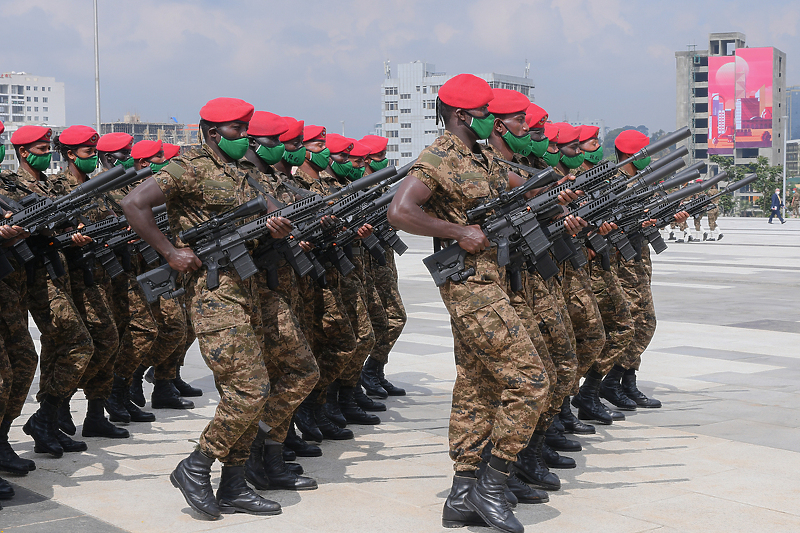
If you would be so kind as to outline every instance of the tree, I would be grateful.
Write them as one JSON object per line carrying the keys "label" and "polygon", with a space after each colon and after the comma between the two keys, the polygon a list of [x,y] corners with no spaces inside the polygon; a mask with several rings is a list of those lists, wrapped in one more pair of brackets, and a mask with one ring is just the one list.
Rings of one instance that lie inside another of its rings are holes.
{"label": "tree", "polygon": [[621,132],[626,130],[635,129],[649,136],[649,130],[645,125],[640,125],[636,127],[628,125],[623,127],[614,129],[609,131],[604,138],[602,144],[605,157],[610,159],[614,157],[615,151],[615,141],[617,137]]}
{"label": "tree", "polygon": [[[776,188],[781,188],[783,169],[782,165],[770,165],[767,157],[759,156],[756,162],[745,165],[734,165],[734,158],[715,155],[710,156],[711,162],[718,164],[720,168],[728,174],[728,181],[736,181],[752,173],[756,173],[759,178],[749,186],[751,191],[761,193],[761,197],[756,200],[755,204],[762,209],[764,216],[771,210],[771,195]],[[720,198],[720,206],[724,211],[728,210],[724,206],[732,208],[733,199],[726,195]]]}

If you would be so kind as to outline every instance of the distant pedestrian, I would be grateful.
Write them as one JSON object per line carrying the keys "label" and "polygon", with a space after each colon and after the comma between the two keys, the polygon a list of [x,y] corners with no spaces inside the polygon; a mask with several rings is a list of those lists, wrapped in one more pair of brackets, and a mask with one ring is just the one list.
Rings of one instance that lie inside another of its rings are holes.
{"label": "distant pedestrian", "polygon": [[782,224],[786,222],[782,217],[780,210],[784,205],[779,194],[781,189],[775,189],[771,202],[771,214],[768,221],[771,225],[773,217],[777,216]]}

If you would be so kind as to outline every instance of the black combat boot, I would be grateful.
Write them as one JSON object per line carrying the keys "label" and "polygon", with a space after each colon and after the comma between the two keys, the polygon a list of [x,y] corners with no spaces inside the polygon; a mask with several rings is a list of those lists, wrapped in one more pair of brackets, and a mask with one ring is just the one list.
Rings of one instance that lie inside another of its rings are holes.
{"label": "black combat boot", "polygon": [[570,399],[567,395],[564,399],[559,416],[558,417],[565,429],[565,432],[575,434],[595,434],[596,432],[594,426],[581,422],[572,412],[570,406]]}
{"label": "black combat boot", "polygon": [[130,437],[129,433],[126,429],[117,427],[105,418],[104,407],[104,400],[100,399],[88,400],[87,414],[84,421],[81,433],[83,437],[92,437],[113,438],[117,439]]}
{"label": "black combat boot", "polygon": [[509,476],[507,483],[508,488],[510,491],[516,497],[518,504],[539,504],[549,502],[549,496],[546,491],[532,488],[523,482],[512,472]]}
{"label": "black combat boot", "polygon": [[361,371],[361,378],[362,384],[367,394],[384,399],[389,396],[388,392],[384,389],[381,383],[381,375],[378,370],[382,370],[379,362],[371,357],[368,357]]}
{"label": "black combat boot", "polygon": [[285,446],[283,446],[283,448],[282,452],[284,461],[288,462],[292,462],[296,460],[297,459],[297,455],[295,451]]}
{"label": "black combat boot", "polygon": [[314,418],[318,428],[324,438],[335,440],[347,440],[355,438],[353,432],[349,429],[345,428],[341,428],[325,416],[323,405],[318,405],[314,411]]}
{"label": "black combat boot", "polygon": [[203,395],[203,391],[200,389],[192,386],[188,383],[183,380],[180,374],[180,369],[181,367],[179,363],[176,368],[176,377],[172,381],[173,384],[178,391],[181,397],[199,397]]}
{"label": "black combat boot", "polygon": [[615,365],[602,381],[600,388],[600,396],[608,401],[613,405],[619,409],[627,411],[635,411],[637,404],[623,392],[623,388],[620,382],[623,376],[624,370],[620,365]]}
{"label": "black combat boot", "polygon": [[195,408],[193,401],[182,399],[177,390],[172,383],[172,380],[155,380],[154,388],[151,397],[151,406],[155,409],[161,409],[165,408],[183,410]]}
{"label": "black combat boot", "polygon": [[345,428],[348,422],[341,410],[339,404],[339,397],[340,385],[338,381],[335,381],[327,387],[326,396],[326,401],[323,405],[323,410],[327,418],[341,428]]}
{"label": "black combat boot", "polygon": [[118,422],[127,424],[131,422],[131,416],[126,407],[129,395],[129,387],[126,379],[118,375],[114,375],[110,397],[105,402],[105,408],[109,415],[109,419],[113,422]]}
{"label": "black combat boot", "polygon": [[[56,440],[58,441],[64,452],[71,453],[76,453],[86,451],[88,448],[87,444],[83,441],[74,440],[71,437],[56,429],[55,434]],[[35,444],[34,451],[38,453],[42,453],[36,448]]]}
{"label": "black combat boot", "polygon": [[[190,507],[205,517],[216,520],[221,515],[220,507],[211,487],[210,472],[215,459],[203,455],[199,450],[195,450],[177,466],[170,476],[171,484],[180,490]],[[241,481],[244,482],[244,476]]]}
{"label": "black combat boot", "polygon": [[594,370],[590,370],[586,375],[583,383],[580,388],[579,393],[573,397],[572,405],[578,409],[578,415],[579,419],[585,419],[594,420],[601,424],[606,425],[612,424],[613,420],[611,416],[601,403],[599,397],[599,390],[602,376]]}
{"label": "black combat boot", "polygon": [[[14,490],[10,483],[4,479],[0,478],[0,500],[7,500],[12,498],[15,494]],[[0,509],[2,509],[1,505]]]}
{"label": "black combat boot", "polygon": [[[492,456],[491,452],[493,445],[491,441],[489,441],[484,448],[481,454],[481,462],[478,468],[476,477],[480,478],[486,468],[491,460]],[[512,492],[508,486],[506,486],[506,497],[512,508],[517,506],[518,501],[516,495]]]}
{"label": "black combat boot", "polygon": [[567,469],[575,468],[577,466],[575,460],[569,457],[559,455],[557,452],[545,443],[542,446],[542,454],[545,464],[548,468]]}
{"label": "black combat boot", "polygon": [[23,431],[34,439],[35,443],[35,453],[48,453],[56,458],[60,458],[64,452],[56,437],[57,427],[57,423],[56,419],[58,406],[60,402],[59,398],[46,394],[38,410],[30,417],[23,427]]}
{"label": "black combat boot", "polygon": [[294,423],[291,423],[284,444],[286,448],[294,451],[297,456],[302,457],[317,457],[322,456],[322,451],[320,447],[308,443],[297,435],[294,427]]}
{"label": "black combat boot", "polygon": [[153,413],[144,411],[141,409],[129,399],[126,402],[125,406],[130,416],[132,422],[152,422],[157,419]]}
{"label": "black combat boot", "polygon": [[323,436],[317,425],[314,415],[316,404],[313,398],[310,396],[305,398],[296,411],[294,417],[294,421],[301,433],[303,440],[319,442],[323,441]]}
{"label": "black combat boot", "polygon": [[250,454],[245,464],[245,479],[249,482],[258,490],[266,490],[270,483],[265,471],[264,460],[264,442],[267,440],[270,429],[263,421],[259,421],[257,434],[250,447]]}
{"label": "black combat boot", "polygon": [[384,403],[376,401],[366,395],[362,388],[361,382],[359,379],[359,384],[354,389],[354,397],[357,405],[367,412],[379,412],[386,411],[387,407]]}
{"label": "black combat boot", "polygon": [[514,469],[520,479],[525,482],[535,487],[546,490],[553,491],[560,490],[561,486],[560,480],[557,475],[549,471],[544,461],[542,449],[545,437],[545,433],[536,431],[533,435],[528,445],[520,451],[514,464]]}
{"label": "black combat boot", "polygon": [[282,512],[280,504],[264,498],[259,495],[248,486],[245,479],[245,466],[223,466],[217,496],[217,500],[220,512],[225,514],[242,513],[257,515],[276,515]]}
{"label": "black combat boot", "polygon": [[145,407],[146,401],[143,390],[143,377],[146,369],[143,365],[139,365],[133,374],[130,386],[129,393],[130,400],[139,407]]}
{"label": "black combat boot", "polygon": [[397,387],[387,380],[385,376],[384,369],[385,365],[383,363],[379,363],[378,370],[378,375],[381,386],[386,391],[389,396],[405,396],[406,392],[404,389]]}
{"label": "black combat boot", "polygon": [[629,369],[624,372],[622,379],[622,388],[625,395],[636,403],[637,406],[645,408],[659,408],[663,405],[659,400],[649,398],[642,393],[637,387],[635,369]]}
{"label": "black combat boot", "polygon": [[68,435],[75,436],[77,429],[72,418],[70,407],[70,402],[74,393],[63,399],[59,405],[57,413],[57,424],[59,429]]}
{"label": "black combat boot", "polygon": [[356,390],[352,387],[345,387],[341,386],[339,390],[339,407],[344,417],[348,423],[363,425],[375,425],[380,424],[381,420],[377,415],[367,413],[356,403],[354,395]]}
{"label": "black combat boot", "polygon": [[464,498],[465,506],[474,511],[491,527],[507,533],[524,533],[524,527],[515,517],[506,496],[509,462],[493,456],[488,466],[478,479],[477,483],[469,489]]}
{"label": "black combat boot", "polygon": [[281,450],[283,444],[267,440],[263,447],[263,458],[266,475],[269,482],[266,488],[298,491],[305,490],[313,490],[318,488],[317,482],[313,479],[295,474],[291,471],[283,460]]}
{"label": "black combat boot", "polygon": [[20,458],[12,448],[9,442],[8,437],[11,424],[11,420],[4,420],[0,425],[0,470],[14,474],[21,475],[26,475],[28,472],[37,469],[34,461]]}
{"label": "black combat boot", "polygon": [[581,444],[579,442],[567,439],[564,434],[557,431],[555,423],[551,423],[546,432],[545,444],[554,450],[568,452],[578,452],[582,450]]}
{"label": "black combat boot", "polygon": [[471,488],[477,484],[477,479],[473,473],[459,473],[454,476],[452,486],[443,508],[442,517],[442,526],[446,528],[458,528],[468,526],[474,526],[487,527],[486,522],[474,511],[466,507],[464,501],[464,497]]}

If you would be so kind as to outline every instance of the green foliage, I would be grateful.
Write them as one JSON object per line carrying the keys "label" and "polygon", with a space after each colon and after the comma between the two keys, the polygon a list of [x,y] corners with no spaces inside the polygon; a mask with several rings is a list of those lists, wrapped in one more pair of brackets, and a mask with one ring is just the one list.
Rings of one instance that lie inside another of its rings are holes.
{"label": "green foliage", "polygon": [[617,136],[623,131],[631,129],[635,129],[649,136],[649,131],[647,127],[643,125],[640,125],[636,127],[628,125],[623,127],[614,129],[609,131],[604,138],[602,144],[605,156],[609,158],[613,157],[615,153],[615,141]]}
{"label": "green foliage", "polygon": [[[782,175],[783,169],[782,165],[769,165],[767,157],[759,156],[755,163],[744,165],[734,165],[733,158],[714,155],[709,157],[712,163],[718,164],[721,170],[726,171],[729,177],[728,181],[736,181],[752,173],[756,173],[759,178],[751,185],[749,190],[763,194],[760,198],[756,198],[755,205],[761,209],[765,215],[770,212],[771,204],[771,197],[775,189],[782,189]],[[733,207],[733,199],[727,195],[720,199],[719,205],[723,211],[728,211],[723,205]],[[722,198],[727,198],[723,202]]]}

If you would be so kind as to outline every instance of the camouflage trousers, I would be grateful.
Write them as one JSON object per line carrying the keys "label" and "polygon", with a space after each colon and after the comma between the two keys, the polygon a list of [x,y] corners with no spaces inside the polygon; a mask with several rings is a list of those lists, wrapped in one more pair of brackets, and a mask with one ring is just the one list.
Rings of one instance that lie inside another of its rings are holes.
{"label": "camouflage trousers", "polygon": [[631,343],[634,333],[634,325],[631,313],[630,303],[620,283],[617,271],[617,261],[612,258],[610,270],[606,271],[601,268],[597,259],[592,263],[591,277],[593,290],[596,297],[602,318],[606,337],[606,342],[601,353],[591,368],[604,376],[612,368],[617,358]]}
{"label": "camouflage trousers", "polygon": [[715,208],[707,212],[708,223],[710,231],[716,230],[717,226],[716,222],[719,216],[719,209]]}
{"label": "camouflage trousers", "polygon": [[366,279],[364,268],[365,257],[361,253],[369,255],[361,246],[354,246],[353,263],[356,269],[349,275],[341,278],[341,294],[352,329],[356,337],[356,348],[350,360],[345,365],[338,379],[343,387],[355,387],[359,382],[362,366],[376,345],[376,338],[366,303],[368,299],[365,287]]}
{"label": "camouflage trousers", "polygon": [[580,380],[588,371],[600,355],[606,342],[605,332],[599,306],[592,288],[592,283],[588,272],[583,268],[577,270],[567,261],[563,267],[562,292],[566,303],[570,326],[573,332],[574,343],[577,361],[577,368],[574,382],[570,394],[577,394]]}
{"label": "camouflage trousers", "polygon": [[112,280],[113,308],[120,336],[120,345],[114,368],[115,375],[119,376],[130,382],[134,372],[151,350],[159,332],[153,313],[139,284],[136,280],[136,276],[144,271],[141,267],[142,261],[135,256],[132,260],[134,267],[133,272],[126,272]]}
{"label": "camouflage trousers", "polygon": [[0,316],[0,341],[4,350],[0,355],[0,417],[0,421],[11,422],[19,416],[26,400],[34,377],[38,361],[38,356],[28,328],[28,313],[25,304],[25,295],[27,291],[25,270],[15,263],[14,258],[9,258],[16,271],[0,281],[0,299],[3,303],[3,312]]}
{"label": "camouflage trousers", "polygon": [[670,223],[670,228],[673,230],[677,228],[681,231],[688,229],[688,222],[684,221],[680,223],[678,223],[674,222]]}
{"label": "camouflage trousers", "polygon": [[260,419],[271,427],[270,438],[277,442],[283,442],[287,435],[293,412],[312,390],[319,378],[319,367],[292,308],[292,302],[299,298],[297,283],[293,270],[287,263],[278,268],[278,287],[274,290],[270,290],[267,285],[266,274],[260,271],[256,276],[256,286],[258,290],[265,337],[265,350],[264,354],[270,379],[270,394]]}
{"label": "camouflage trousers", "polygon": [[325,275],[327,284],[324,288],[307,276],[300,287],[304,303],[307,340],[311,338],[310,344],[318,365],[320,377],[310,396],[318,404],[325,404],[327,387],[337,379],[353,357],[357,349],[356,335],[353,330],[340,290],[340,274],[330,265]]}
{"label": "camouflage trousers", "polygon": [[249,456],[249,449],[256,434],[259,420],[270,391],[269,377],[263,354],[263,335],[258,298],[253,286],[253,280],[241,280],[234,272],[220,271],[219,287],[210,291],[206,285],[206,270],[202,269],[186,277],[184,283],[190,319],[194,328],[202,357],[212,373],[220,399],[213,418],[202,432],[199,442],[199,451],[230,466],[242,466]]}
{"label": "camouflage trousers", "polygon": [[649,259],[649,251],[643,251],[642,261],[621,261],[618,269],[620,283],[630,303],[631,314],[634,326],[634,333],[630,343],[618,356],[614,362],[626,369],[639,369],[642,355],[653,338],[656,328],[656,317],[650,282],[650,276],[648,271]]}
{"label": "camouflage trousers", "polygon": [[145,366],[154,366],[154,379],[159,380],[170,380],[175,378],[179,360],[185,355],[184,347],[188,349],[186,345],[187,335],[187,311],[184,307],[186,299],[182,297],[170,299],[161,299],[150,306],[158,328],[158,335],[150,351],[144,359]]}
{"label": "camouflage trousers", "polygon": [[41,351],[40,356],[40,374],[38,399],[46,393],[60,398],[66,398],[73,394],[94,352],[92,339],[72,299],[69,273],[55,280],[51,280],[45,268],[39,265],[31,274],[26,297],[26,304],[40,332]]}
{"label": "camouflage trousers", "polygon": [[[407,315],[403,304],[398,285],[398,276],[393,248],[385,247],[386,265],[382,266],[372,257],[368,256],[369,267],[368,274],[373,280],[375,291],[368,292],[369,305],[371,309],[380,306],[386,318],[386,326],[384,327],[373,318],[373,329],[375,333],[376,341],[375,347],[369,355],[384,364],[388,363],[389,354],[400,335],[407,321]],[[369,316],[373,317],[372,309]]]}
{"label": "camouflage trousers", "polygon": [[[506,293],[497,283],[483,284],[468,281],[462,284],[447,283],[440,288],[442,299],[451,316],[457,377],[454,385],[449,429],[450,455],[456,471],[476,470],[481,460],[481,452],[490,439],[493,444],[492,454],[507,461],[514,461],[518,452],[528,443],[548,396],[550,384],[547,373],[524,324],[513,308]],[[481,298],[469,297],[473,291],[480,291]]]}

